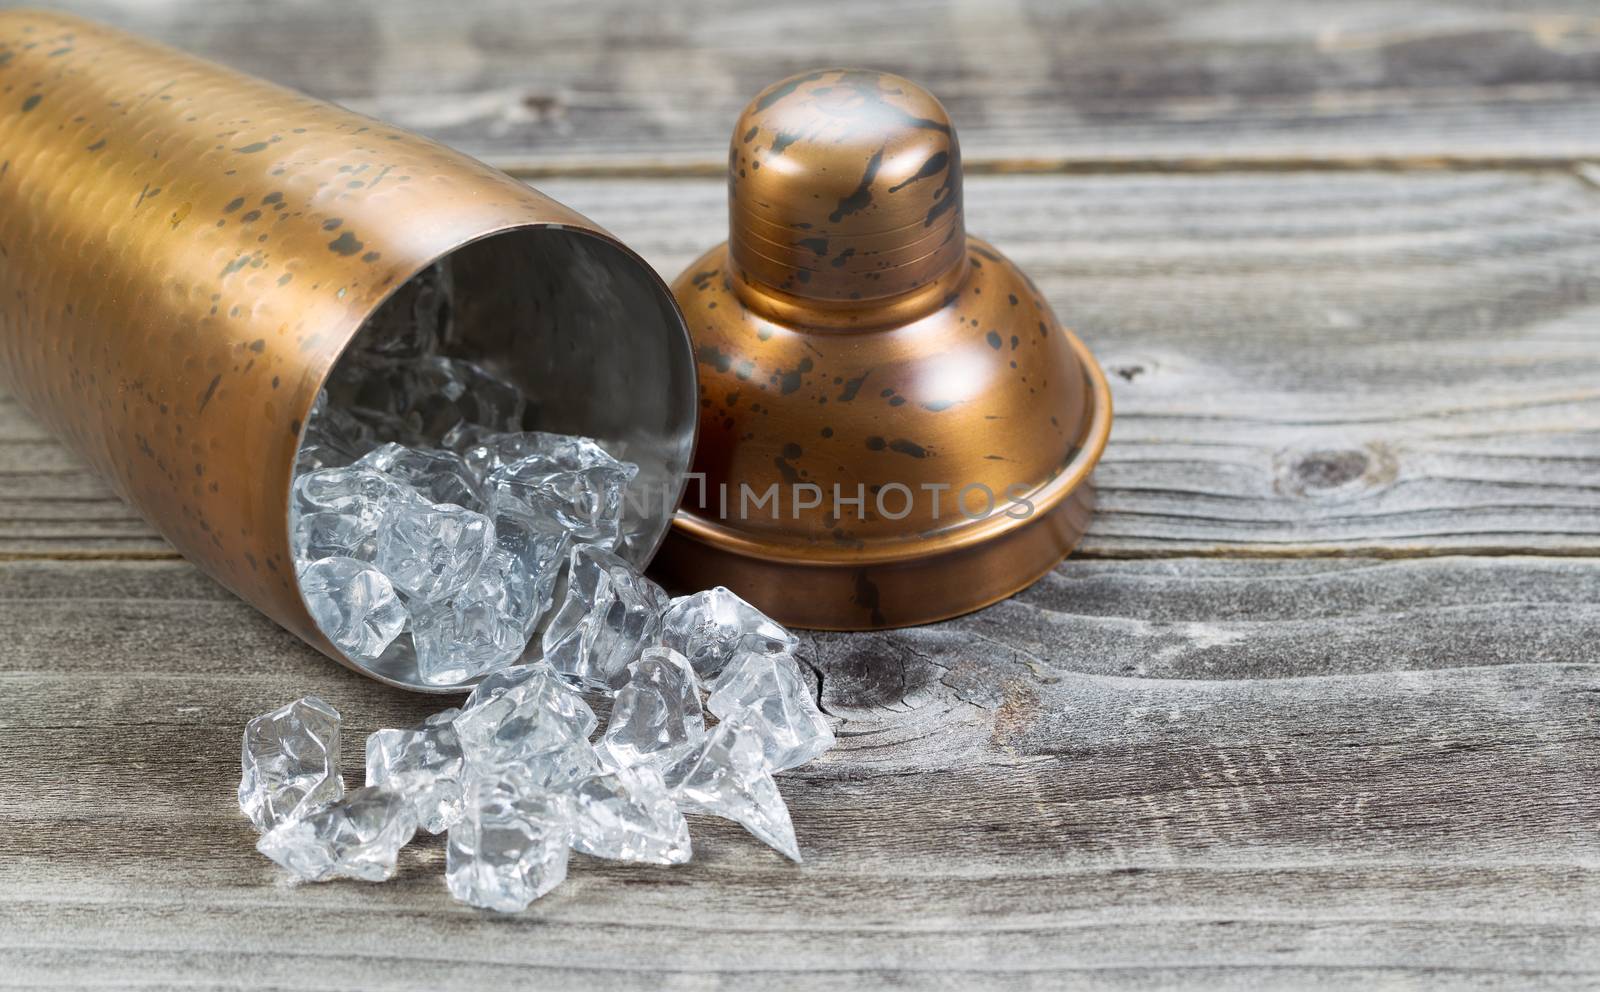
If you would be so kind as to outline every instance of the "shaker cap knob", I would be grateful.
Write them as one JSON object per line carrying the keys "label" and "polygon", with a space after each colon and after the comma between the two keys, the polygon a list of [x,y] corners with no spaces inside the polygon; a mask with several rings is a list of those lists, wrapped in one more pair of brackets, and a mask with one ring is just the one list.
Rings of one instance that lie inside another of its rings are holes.
{"label": "shaker cap knob", "polygon": [[768,87],[747,106],[734,129],[729,155],[730,259],[745,281],[767,290],[812,301],[846,303],[891,298],[926,286],[960,267],[966,252],[959,145],[946,110],[930,92],[899,76],[863,70],[825,69],[794,76]]}

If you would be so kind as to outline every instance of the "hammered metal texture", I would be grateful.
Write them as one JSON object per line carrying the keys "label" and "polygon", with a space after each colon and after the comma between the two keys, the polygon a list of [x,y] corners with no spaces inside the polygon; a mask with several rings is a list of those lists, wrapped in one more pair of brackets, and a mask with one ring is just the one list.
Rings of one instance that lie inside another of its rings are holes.
{"label": "hammered metal texture", "polygon": [[[785,623],[844,630],[907,625],[957,615],[1002,598],[1033,582],[1071,550],[1087,525],[1093,501],[1089,477],[1110,432],[1111,412],[1107,383],[1087,348],[1059,322],[1032,282],[991,244],[966,235],[958,143],[945,111],[929,93],[901,77],[858,70],[821,70],[779,82],[755,98],[735,126],[730,148],[730,237],[682,272],[673,287],[695,342],[701,398],[700,436],[695,467],[706,485],[691,484],[658,566],[683,586],[727,584]],[[784,494],[809,483],[823,487],[825,498],[811,508],[791,500],[777,516],[737,501],[745,488],[759,494],[775,483]],[[960,512],[955,500],[970,487],[965,506],[977,516],[989,491],[998,507],[982,521]],[[898,485],[916,495],[906,513],[901,492],[880,506],[876,497]],[[864,493],[865,511],[848,501]]]}
{"label": "hammered metal texture", "polygon": [[498,231],[557,226],[612,240],[580,215],[468,157],[385,124],[90,22],[48,12],[0,11],[0,378],[28,409],[96,468],[189,559],[286,627],[343,663],[308,616],[296,586],[286,531],[290,476],[301,426],[328,371],[363,321],[393,289],[437,257]]}

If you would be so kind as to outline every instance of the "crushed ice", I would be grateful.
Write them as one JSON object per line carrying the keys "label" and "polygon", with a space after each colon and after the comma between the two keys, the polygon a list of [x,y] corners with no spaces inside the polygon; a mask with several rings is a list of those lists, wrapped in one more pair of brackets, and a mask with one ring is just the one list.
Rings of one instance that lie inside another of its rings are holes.
{"label": "crushed ice", "polygon": [[[693,856],[685,811],[729,818],[789,858],[800,859],[790,817],[773,776],[819,756],[835,742],[794,658],[799,640],[725,588],[672,599],[614,551],[631,546],[622,513],[627,487],[639,470],[591,439],[523,430],[527,401],[515,386],[476,364],[447,355],[453,335],[449,272],[439,264],[401,288],[335,370],[305,429],[291,501],[291,535],[302,592],[322,632],[347,655],[367,663],[409,645],[423,680],[440,687],[478,681],[467,701],[408,729],[379,729],[366,740],[366,784],[346,793],[339,769],[339,715],[328,703],[311,696],[251,720],[244,737],[239,807],[261,833],[257,849],[300,878],[384,880],[394,875],[399,851],[419,831],[447,834],[446,883],[456,900],[501,912],[522,910],[566,878],[570,853],[670,866]],[[615,697],[603,733],[583,692]]]}

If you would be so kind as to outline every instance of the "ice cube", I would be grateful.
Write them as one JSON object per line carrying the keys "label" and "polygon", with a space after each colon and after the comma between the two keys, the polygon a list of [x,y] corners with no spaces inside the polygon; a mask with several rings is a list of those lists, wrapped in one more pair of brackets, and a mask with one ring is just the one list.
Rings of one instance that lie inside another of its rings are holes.
{"label": "ice cube", "polygon": [[452,724],[460,710],[451,708],[429,716],[421,725],[406,730],[381,729],[368,736],[365,748],[366,786],[383,785],[405,796],[413,805],[421,827],[431,834],[442,833],[462,816],[464,765],[460,745]]}
{"label": "ice cube", "polygon": [[766,763],[775,772],[796,767],[816,757],[833,746],[835,739],[827,720],[817,707],[808,686],[799,673],[797,663],[789,655],[744,653],[738,655],[717,680],[706,704],[712,713],[724,721],[743,711],[762,734]]}
{"label": "ice cube", "polygon": [[501,611],[494,600],[472,597],[470,589],[444,603],[417,603],[412,612],[412,633],[415,647],[418,675],[424,683],[438,686],[455,685],[516,661],[525,650],[527,639],[521,623]]}
{"label": "ice cube", "polygon": [[410,368],[415,400],[411,409],[419,418],[423,437],[441,438],[465,422],[508,431],[520,429],[526,401],[518,387],[475,363],[461,359],[442,357],[425,358]]}
{"label": "ice cube", "polygon": [[641,575],[630,563],[602,549],[580,544],[570,554],[566,595],[544,633],[542,645],[545,659],[563,676],[576,683],[601,691],[613,691],[625,681],[628,667],[659,634],[662,613],[670,600],[660,586]]}
{"label": "ice cube", "polygon": [[474,690],[453,722],[469,767],[486,771],[505,764],[524,763],[534,755],[552,750],[574,740],[586,743],[598,721],[584,699],[543,662],[505,668],[487,675]]}
{"label": "ice cube", "polygon": [[[590,438],[539,431],[475,433],[470,438],[475,442],[460,451],[468,463],[484,479],[513,463],[524,462],[532,472],[536,466],[546,472],[575,471],[593,467],[614,467],[626,473],[626,467]],[[468,435],[464,432],[459,435],[464,441]]]}
{"label": "ice cube", "polygon": [[672,784],[672,795],[685,811],[713,814],[741,824],[754,836],[798,863],[801,859],[790,816],[766,762],[762,733],[742,711],[719,723],[696,752],[667,773],[666,780]]}
{"label": "ice cube", "polygon": [[319,391],[318,397],[308,415],[298,464],[307,462],[305,470],[347,465],[372,447],[375,442],[371,429],[345,412],[332,406],[328,399],[327,390]]}
{"label": "ice cube", "polygon": [[380,471],[410,486],[429,502],[436,504],[454,504],[476,512],[483,512],[487,504],[483,487],[459,455],[449,451],[429,448],[411,448],[390,442],[363,455],[355,464]]}
{"label": "ice cube", "polygon": [[376,564],[401,592],[415,600],[434,602],[445,600],[465,587],[477,573],[487,556],[493,541],[492,526],[487,516],[449,504],[407,504],[397,505],[384,519],[377,546]]}
{"label": "ice cube", "polygon": [[692,851],[688,826],[657,772],[644,767],[609,770],[583,779],[570,788],[574,811],[574,848],[585,854],[603,858],[659,864],[681,864],[691,859]]}
{"label": "ice cube", "polygon": [[571,546],[571,534],[553,518],[542,518],[530,512],[529,508],[517,501],[499,500],[491,508],[497,548],[515,559],[515,564],[505,564],[503,581],[510,603],[507,611],[524,620],[525,632],[531,634],[540,619],[551,607],[555,588]]}
{"label": "ice cube", "polygon": [[420,388],[414,362],[398,362],[374,358],[357,351],[350,351],[334,368],[328,380],[329,409],[337,411],[346,422],[359,424],[369,439],[367,451],[387,441],[416,446],[426,443],[421,415],[412,409],[417,400]]}
{"label": "ice cube", "polygon": [[606,770],[595,748],[585,738],[562,741],[546,749],[526,755],[516,767],[523,769],[530,779],[541,788],[552,790],[567,790],[580,780],[599,774]]}
{"label": "ice cube", "polygon": [[713,679],[739,652],[792,653],[799,647],[798,639],[728,589],[720,587],[674,599],[663,618],[661,643],[685,655],[702,680]]}
{"label": "ice cube", "polygon": [[306,442],[299,447],[294,465],[294,476],[298,476],[326,468],[346,466],[354,460],[352,456],[314,438],[308,433]]}
{"label": "ice cube", "polygon": [[513,767],[473,777],[466,796],[466,810],[462,819],[450,828],[446,856],[446,883],[453,897],[464,903],[501,912],[517,912],[564,881],[573,834],[571,804],[567,797],[540,789]]}
{"label": "ice cube", "polygon": [[291,539],[297,565],[331,557],[344,557],[370,562],[375,554],[377,527],[365,527],[362,514],[320,511],[315,513],[296,514]]}
{"label": "ice cube", "polygon": [[344,790],[339,770],[339,743],[340,715],[331,705],[316,696],[307,696],[249,721],[244,732],[238,797],[241,810],[260,831],[270,830],[279,823],[341,798]]}
{"label": "ice cube", "polygon": [[299,877],[313,882],[341,877],[370,881],[384,881],[395,874],[398,851],[411,840],[416,828],[416,813],[406,797],[380,785],[354,790],[335,803],[281,823],[258,839],[257,850]]}
{"label": "ice cube", "polygon": [[498,547],[491,551],[478,573],[459,597],[474,601],[488,602],[519,631],[524,646],[543,611],[537,602],[538,593],[521,560],[514,557]]}
{"label": "ice cube", "polygon": [[439,446],[463,456],[478,479],[483,482],[487,473],[473,459],[465,457],[475,448],[481,445],[492,443],[496,438],[504,436],[506,432],[478,424],[462,421],[443,434]]}
{"label": "ice cube", "polygon": [[374,444],[397,443],[411,447],[425,447],[430,441],[429,436],[425,434],[419,414],[413,413],[395,414],[378,408],[352,403],[348,409],[348,415],[364,424],[373,434]]}
{"label": "ice cube", "polygon": [[364,364],[411,361],[433,355],[450,335],[453,312],[452,286],[447,262],[440,262],[426,268],[405,283],[370,316],[349,353],[355,360]]}
{"label": "ice cube", "polygon": [[494,501],[516,500],[537,516],[554,516],[577,542],[595,544],[608,549],[618,540],[625,490],[639,470],[634,465],[617,461],[589,439],[534,432],[521,434],[503,436],[490,445],[473,448],[465,456],[469,464],[486,475]]}
{"label": "ice cube", "polygon": [[415,490],[385,473],[360,465],[317,470],[298,477],[294,485],[294,507],[297,514],[306,515],[319,512],[333,512],[356,517],[361,531],[376,533],[386,512],[399,505],[417,504],[424,505]]}
{"label": "ice cube", "polygon": [[300,571],[298,577],[302,594],[311,615],[328,640],[352,658],[369,661],[377,659],[401,632],[408,619],[406,607],[399,599],[388,577],[369,563],[348,557],[329,557],[310,563]]}
{"label": "ice cube", "polygon": [[670,649],[658,646],[645,649],[640,658],[628,667],[628,679],[616,695],[608,724],[598,749],[611,765],[621,767],[645,765],[663,772],[694,751],[705,736],[705,725],[695,675],[684,656]]}

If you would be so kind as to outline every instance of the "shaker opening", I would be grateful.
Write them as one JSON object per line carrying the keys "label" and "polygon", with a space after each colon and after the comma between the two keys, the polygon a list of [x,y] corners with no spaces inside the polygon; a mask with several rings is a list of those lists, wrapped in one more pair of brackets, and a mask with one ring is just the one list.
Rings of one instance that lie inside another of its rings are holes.
{"label": "shaker opening", "polygon": [[[592,438],[601,451],[593,457],[637,467],[622,500],[614,552],[643,569],[664,537],[682,492],[695,438],[698,400],[693,358],[682,318],[665,286],[638,256],[600,234],[554,225],[513,229],[464,245],[427,266],[388,297],[367,319],[333,366],[301,434],[295,477],[382,458],[382,445],[462,456],[519,431]],[[312,605],[318,591],[374,581],[369,570],[308,567],[322,550],[305,555],[305,541],[329,540],[336,556],[350,522],[307,501],[298,482],[291,485],[288,510],[302,601],[346,662],[392,684],[432,692],[461,691],[475,678],[450,686],[431,676],[428,658],[420,669],[413,635],[415,603],[400,633],[378,655],[333,636]],[[432,502],[461,503],[480,513],[492,513],[487,498],[447,496],[453,485],[475,486],[471,477],[424,495]],[[370,536],[354,558],[372,558],[373,520],[359,526]]]}

